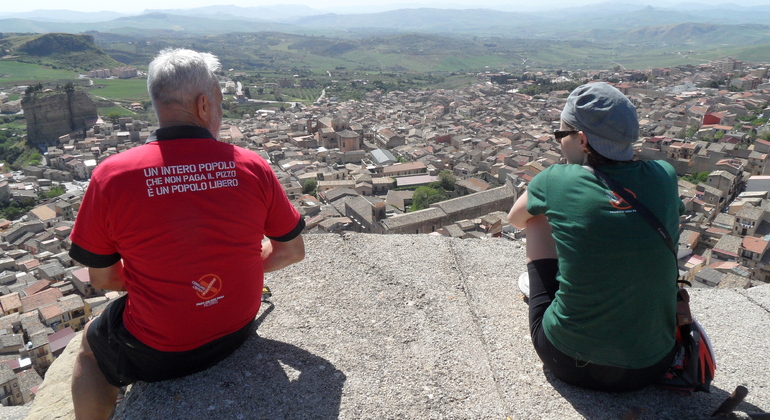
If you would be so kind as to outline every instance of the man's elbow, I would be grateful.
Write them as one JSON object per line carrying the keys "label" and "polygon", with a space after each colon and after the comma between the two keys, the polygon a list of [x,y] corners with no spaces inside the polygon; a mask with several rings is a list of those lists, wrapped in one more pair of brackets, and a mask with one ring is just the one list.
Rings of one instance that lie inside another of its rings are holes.
{"label": "man's elbow", "polygon": [[288,265],[297,263],[303,260],[305,256],[305,252],[303,247],[302,249],[298,250],[294,250],[290,253],[285,256],[285,260],[288,264]]}
{"label": "man's elbow", "polygon": [[303,238],[300,236],[295,239],[291,245],[289,255],[287,255],[287,259],[290,265],[302,261],[305,257],[305,249],[304,242]]}

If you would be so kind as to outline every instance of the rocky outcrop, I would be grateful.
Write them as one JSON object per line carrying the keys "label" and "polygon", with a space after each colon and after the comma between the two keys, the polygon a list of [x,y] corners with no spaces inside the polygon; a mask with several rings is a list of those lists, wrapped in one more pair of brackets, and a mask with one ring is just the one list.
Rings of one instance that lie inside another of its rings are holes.
{"label": "rocky outcrop", "polygon": [[74,409],[71,396],[70,387],[74,363],[82,338],[82,334],[77,334],[69,343],[62,354],[55,360],[46,373],[44,382],[39,388],[33,404],[25,420],[75,420]]}
{"label": "rocky outcrop", "polygon": [[85,130],[97,120],[97,109],[95,103],[84,91],[70,90],[62,92],[36,93],[27,96],[21,101],[27,124],[27,135],[30,142],[35,145],[44,146],[56,145],[60,136],[76,131]]}

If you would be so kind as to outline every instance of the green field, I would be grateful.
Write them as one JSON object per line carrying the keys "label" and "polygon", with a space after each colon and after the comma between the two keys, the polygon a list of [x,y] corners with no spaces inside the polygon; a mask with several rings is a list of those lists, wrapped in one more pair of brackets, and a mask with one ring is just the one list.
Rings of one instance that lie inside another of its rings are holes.
{"label": "green field", "polygon": [[321,94],[321,89],[317,89],[289,88],[281,88],[281,93],[284,101],[296,101],[310,103],[314,102]]}
{"label": "green field", "polygon": [[30,64],[13,61],[6,59],[0,59],[0,85],[4,86],[17,85],[24,85],[42,82],[52,82],[60,80],[74,80],[78,78],[78,73],[66,70],[56,70],[34,64]]}
{"label": "green field", "polygon": [[93,79],[94,84],[88,90],[89,94],[95,97],[109,100],[131,102],[139,102],[149,100],[149,95],[147,91],[147,84],[146,79]]}

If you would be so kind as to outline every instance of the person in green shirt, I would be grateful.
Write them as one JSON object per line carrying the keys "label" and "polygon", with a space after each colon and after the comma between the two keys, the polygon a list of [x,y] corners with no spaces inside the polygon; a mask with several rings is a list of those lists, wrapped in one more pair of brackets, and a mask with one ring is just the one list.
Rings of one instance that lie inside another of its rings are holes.
{"label": "person in green shirt", "polygon": [[627,97],[611,85],[599,82],[580,86],[570,94],[561,116],[560,129],[554,132],[566,163],[551,166],[533,178],[526,193],[515,202],[508,216],[511,225],[527,229],[527,275],[529,280],[530,330],[536,351],[547,368],[558,378],[573,385],[611,392],[631,391],[652,384],[666,372],[675,355],[676,265],[670,250],[641,215],[584,166],[590,166],[605,172],[649,208],[668,230],[674,242],[678,242],[679,218],[685,207],[679,198],[676,173],[666,161],[634,161],[633,143],[638,139],[639,127],[636,110]]}

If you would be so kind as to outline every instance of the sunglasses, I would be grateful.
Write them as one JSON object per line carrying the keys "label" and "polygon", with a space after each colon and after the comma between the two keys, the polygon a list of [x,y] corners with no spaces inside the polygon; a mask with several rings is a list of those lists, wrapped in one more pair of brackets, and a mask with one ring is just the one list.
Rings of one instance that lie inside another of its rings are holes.
{"label": "sunglasses", "polygon": [[560,140],[560,139],[570,135],[578,133],[580,131],[574,130],[555,130],[554,129],[553,134],[556,140]]}

